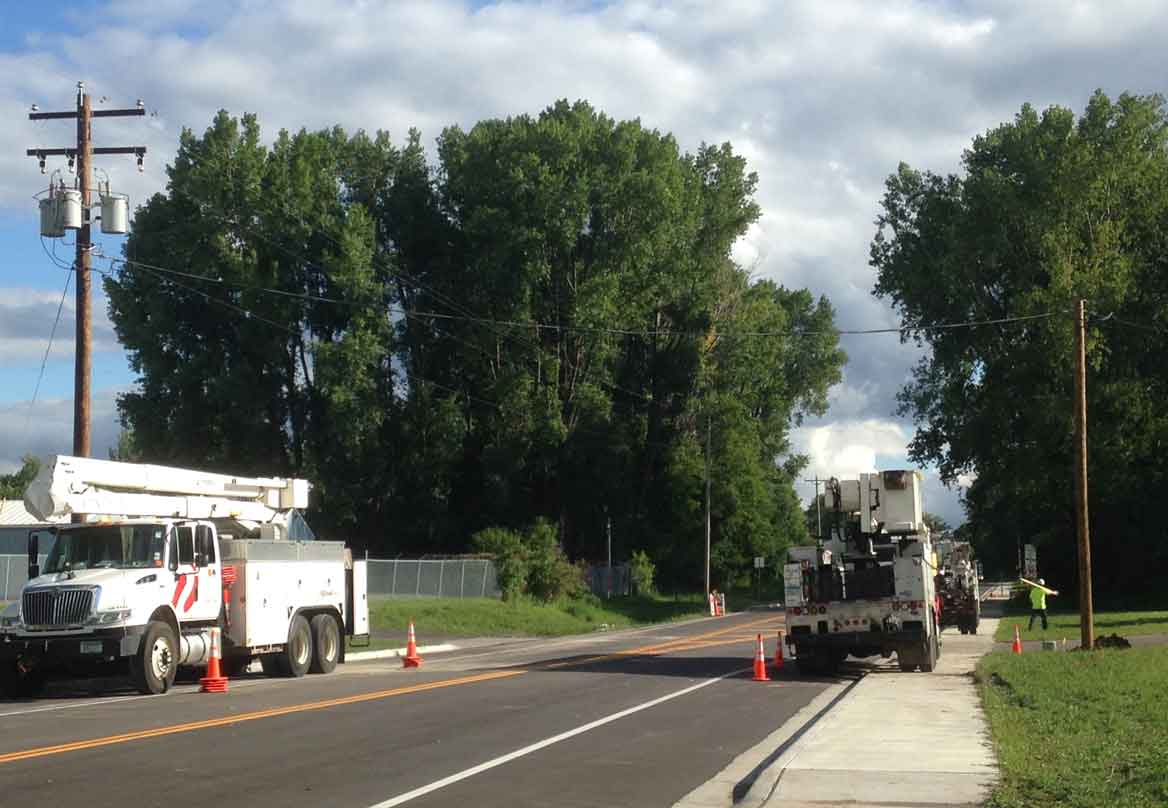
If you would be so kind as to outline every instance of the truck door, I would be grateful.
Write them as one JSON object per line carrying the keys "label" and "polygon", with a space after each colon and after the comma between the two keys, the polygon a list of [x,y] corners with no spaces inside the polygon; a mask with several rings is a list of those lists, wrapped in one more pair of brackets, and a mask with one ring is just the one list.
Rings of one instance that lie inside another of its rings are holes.
{"label": "truck door", "polygon": [[208,523],[186,523],[176,526],[170,562],[175,581],[171,599],[171,604],[181,621],[213,621],[218,618],[221,604],[221,588],[213,527]]}
{"label": "truck door", "polygon": [[222,603],[221,565],[217,556],[217,543],[215,529],[210,523],[199,523],[195,529],[195,562],[197,582],[197,599],[191,611],[195,613],[192,619],[203,620],[217,620],[220,614]]}

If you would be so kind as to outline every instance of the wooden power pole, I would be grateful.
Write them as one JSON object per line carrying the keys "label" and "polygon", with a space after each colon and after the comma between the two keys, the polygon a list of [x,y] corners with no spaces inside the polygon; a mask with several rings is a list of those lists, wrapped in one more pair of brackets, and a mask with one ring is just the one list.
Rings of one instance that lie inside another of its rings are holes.
{"label": "wooden power pole", "polygon": [[1085,347],[1086,329],[1085,300],[1079,300],[1076,306],[1075,347],[1075,491],[1078,552],[1079,590],[1081,630],[1081,648],[1094,649],[1094,634],[1088,498],[1087,436],[1086,389],[1086,351]]}
{"label": "wooden power pole", "polygon": [[146,151],[146,146],[93,148],[91,142],[92,119],[96,117],[144,116],[145,112],[143,105],[128,109],[92,110],[90,98],[85,92],[83,82],[78,82],[75,111],[29,113],[29,120],[76,119],[76,146],[71,148],[33,148],[26,151],[26,155],[39,158],[43,170],[46,156],[67,156],[72,164],[75,160],[83,209],[81,228],[77,231],[75,260],[76,284],[75,372],[73,454],[82,457],[90,456],[91,302],[91,260],[92,254],[91,225],[92,159],[94,155],[131,154],[138,156],[139,168]]}
{"label": "wooden power pole", "polygon": [[712,416],[708,416],[707,421],[706,451],[705,508],[705,557],[704,570],[705,592],[708,597],[710,590],[711,522],[711,450]]}

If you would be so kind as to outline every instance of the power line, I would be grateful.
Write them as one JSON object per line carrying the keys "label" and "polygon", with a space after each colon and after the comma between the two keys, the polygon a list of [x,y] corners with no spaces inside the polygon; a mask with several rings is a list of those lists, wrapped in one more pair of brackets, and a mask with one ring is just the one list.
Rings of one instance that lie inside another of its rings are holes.
{"label": "power line", "polygon": [[[278,329],[293,336],[300,336],[298,331],[288,326],[263,317],[245,308],[232,303],[215,298],[206,292],[154,273],[158,277],[165,282],[202,296],[209,302],[218,304],[243,315],[247,318],[261,322]],[[437,387],[498,409],[498,403],[477,397],[464,391],[417,375],[400,367],[400,373],[412,382],[419,382]],[[105,277],[116,280],[114,274],[96,268],[92,269]]]}
{"label": "power line", "polygon": [[39,372],[33,395],[29,405],[29,409],[26,418],[25,433],[28,433],[34,406],[37,399],[44,374],[62,312],[64,304],[72,277],[72,272],[65,274],[65,284],[50,334],[49,339]]}
{"label": "power line", "polygon": [[[641,337],[663,336],[704,337],[704,332],[669,329],[640,329],[594,326],[576,326],[534,321],[519,321],[482,317],[470,314],[454,314],[405,308],[396,304],[383,304],[387,310],[405,317],[438,319],[469,322],[503,327],[578,333]],[[794,329],[779,331],[715,332],[717,337],[726,339],[825,336],[847,336],[959,329],[1011,324],[1049,318],[1064,313],[1057,311],[990,319],[928,324],[907,324],[897,327],[860,329],[804,330]],[[295,299],[361,308],[367,308],[375,305],[368,302],[294,292],[180,271],[135,260],[103,256],[114,263],[136,266],[170,275],[214,283],[232,288],[282,296]]]}

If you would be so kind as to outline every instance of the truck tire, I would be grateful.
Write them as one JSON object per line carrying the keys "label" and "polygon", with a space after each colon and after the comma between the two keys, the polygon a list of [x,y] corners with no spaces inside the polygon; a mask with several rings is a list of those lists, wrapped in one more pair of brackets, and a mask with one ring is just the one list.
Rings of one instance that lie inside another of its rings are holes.
{"label": "truck tire", "polygon": [[905,672],[913,672],[920,664],[920,658],[923,650],[921,647],[911,648],[906,648],[902,647],[897,649],[897,661],[900,671]]}
{"label": "truck tire", "polygon": [[304,676],[309,669],[313,656],[313,642],[312,633],[307,619],[302,614],[297,614],[293,619],[290,625],[288,639],[284,651],[280,656],[280,666],[286,676],[297,678]]}
{"label": "truck tire", "polygon": [[309,669],[310,673],[330,673],[335,670],[340,656],[340,633],[337,622],[332,615],[322,613],[313,617],[311,621],[312,646],[311,663]]}
{"label": "truck tire", "polygon": [[130,674],[131,682],[139,692],[145,695],[155,695],[167,692],[174,683],[178,666],[178,643],[173,629],[165,622],[154,620],[149,623],[143,636],[137,654],[130,657]]}
{"label": "truck tire", "polygon": [[0,673],[0,690],[8,699],[31,698],[37,696],[44,688],[47,678],[43,672],[38,670],[23,672],[18,669],[15,660],[11,664],[5,665]]}

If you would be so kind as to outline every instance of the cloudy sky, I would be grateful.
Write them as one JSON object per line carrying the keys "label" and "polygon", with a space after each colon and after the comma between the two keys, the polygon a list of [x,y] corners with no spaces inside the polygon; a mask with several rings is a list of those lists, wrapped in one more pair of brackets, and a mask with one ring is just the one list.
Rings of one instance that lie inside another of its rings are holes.
{"label": "cloudy sky", "polygon": [[[96,121],[95,145],[148,145],[146,171],[138,174],[131,158],[101,157],[97,163],[135,204],[160,187],[181,127],[203,131],[217,109],[257,112],[269,138],[282,127],[387,129],[399,139],[415,125],[429,142],[448,124],[540,110],[560,98],[588,100],[609,114],[673,132],[687,150],[703,142],[730,140],[758,173],[762,218],[735,251],[759,275],[830,296],[842,328],[895,326],[893,311],[871,296],[874,276],[866,261],[883,180],[900,162],[950,172],[974,135],[1012,117],[1023,102],[1081,108],[1097,86],[1108,92],[1162,92],[1168,13],[1164,2],[1011,0],[906,2],[855,0],[676,2],[511,2],[326,0],[81,0],[71,3],[6,3],[0,41],[0,473],[16,467],[22,454],[68,451],[71,445],[72,289],[66,299],[34,407],[30,406],[67,276],[37,236],[34,194],[46,185],[25,148],[71,144],[71,122],[28,122],[30,104],[49,110],[72,107],[75,83],[83,78],[99,109],[146,101],[149,117]],[[808,474],[837,475],[902,464],[912,425],[894,416],[894,395],[919,355],[892,335],[844,338],[851,359],[829,414],[797,431],[798,446],[813,458]],[[116,441],[115,396],[134,382],[98,297],[95,310],[94,454]],[[954,522],[962,520],[958,496],[930,478],[927,506]],[[101,249],[117,255],[119,240],[109,238]],[[57,261],[73,252],[59,243]]]}

